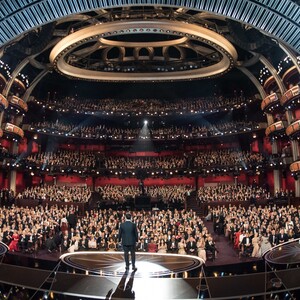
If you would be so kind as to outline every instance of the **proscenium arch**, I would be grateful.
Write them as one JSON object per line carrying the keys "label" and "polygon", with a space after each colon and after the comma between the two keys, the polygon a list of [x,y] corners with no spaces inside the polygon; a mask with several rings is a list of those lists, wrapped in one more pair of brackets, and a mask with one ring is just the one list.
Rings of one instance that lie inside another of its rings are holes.
{"label": "proscenium arch", "polygon": [[66,1],[56,0],[30,0],[22,1],[0,0],[0,47],[8,43],[15,38],[35,28],[71,15],[101,9],[107,9],[119,7],[150,6],[159,6],[188,9],[199,11],[209,12],[235,20],[251,26],[281,41],[292,48],[299,53],[300,51],[300,6],[290,0],[213,0],[209,1],[197,0],[193,1],[187,0],[95,0],[91,1],[81,0],[70,0]]}

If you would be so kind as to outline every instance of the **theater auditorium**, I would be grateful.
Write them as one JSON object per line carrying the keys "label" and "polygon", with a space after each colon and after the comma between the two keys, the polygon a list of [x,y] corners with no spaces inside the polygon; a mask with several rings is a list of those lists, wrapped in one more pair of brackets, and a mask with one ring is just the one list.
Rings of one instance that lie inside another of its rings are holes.
{"label": "theater auditorium", "polygon": [[[300,2],[296,0],[53,0],[0,0],[0,299],[47,299],[72,300],[103,299],[107,300],[132,299],[140,300],[219,299],[283,300],[300,299],[300,149]],[[120,240],[124,221],[137,229],[137,240],[130,244]],[[132,246],[129,267],[126,254],[128,246]]]}

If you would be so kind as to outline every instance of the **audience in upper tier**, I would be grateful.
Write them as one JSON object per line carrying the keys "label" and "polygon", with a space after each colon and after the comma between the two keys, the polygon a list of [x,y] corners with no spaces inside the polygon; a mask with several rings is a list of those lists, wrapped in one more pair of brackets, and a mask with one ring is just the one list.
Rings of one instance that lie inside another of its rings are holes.
{"label": "audience in upper tier", "polygon": [[233,149],[223,149],[219,150],[209,150],[205,151],[197,152],[195,157],[194,164],[196,167],[215,166],[237,166],[235,165],[243,166],[247,166],[254,165],[265,162],[266,158],[260,153],[255,153],[247,151],[241,151]]}
{"label": "audience in upper tier", "polygon": [[30,187],[27,188],[16,196],[17,199],[33,199],[41,201],[45,200],[47,201],[70,202],[88,202],[91,196],[91,189],[86,186],[78,186],[72,185],[74,186],[56,185],[45,185]]}
{"label": "audience in upper tier", "polygon": [[109,156],[104,158],[104,165],[106,169],[135,169],[139,168],[146,169],[178,169],[182,168],[187,167],[187,158],[183,156],[172,156],[150,157],[121,157]]}
{"label": "audience in upper tier", "polygon": [[56,152],[50,152],[38,153],[32,154],[26,157],[27,163],[34,163],[39,165],[43,165],[48,167],[55,166],[67,166],[78,167],[95,168],[97,163],[98,159],[97,155],[93,152],[87,151],[77,151],[63,150],[59,150]]}
{"label": "audience in upper tier", "polygon": [[248,201],[251,203],[259,203],[259,200],[264,200],[272,198],[270,194],[267,190],[257,186],[248,186],[241,184],[234,185],[230,184],[220,184],[215,186],[209,186],[199,187],[197,193],[198,201],[199,203],[208,202],[206,203],[215,202],[229,202],[244,201]]}
{"label": "audience in upper tier", "polygon": [[186,172],[195,170],[200,171],[210,167],[213,172],[234,171],[234,168],[251,170],[257,167],[262,167],[268,162],[270,158],[263,154],[232,149],[212,150],[193,152],[185,152],[180,155],[152,156],[136,156],[132,157],[124,156],[106,156],[102,153],[89,151],[75,151],[58,149],[56,152],[44,152],[34,153],[28,156],[20,157],[16,155],[10,158],[4,158],[6,162],[13,166],[17,165],[27,167],[39,166],[41,170],[49,171],[52,169],[58,171],[62,169],[67,173],[71,173],[75,170],[81,170],[86,173],[96,171],[103,173],[110,171],[111,174],[117,171],[125,172],[128,171],[135,172],[143,170],[150,174],[165,171],[169,170],[186,171]]}
{"label": "audience in upper tier", "polygon": [[259,129],[260,125],[255,122],[238,121],[226,122],[197,126],[176,126],[156,128],[150,129],[146,134],[141,134],[141,128],[110,127],[105,125],[90,126],[86,126],[56,122],[45,121],[31,124],[30,129],[31,131],[64,136],[81,138],[96,139],[127,140],[143,139],[146,140],[150,139],[157,140],[191,139],[195,139],[203,137],[214,136],[220,136],[251,131]]}
{"label": "audience in upper tier", "polygon": [[32,100],[39,105],[43,105],[43,107],[61,112],[89,113],[88,114],[96,113],[124,115],[138,115],[142,114],[151,115],[179,114],[186,113],[213,112],[243,107],[255,100],[255,98],[247,98],[242,95],[228,98],[221,96],[185,99],[172,99],[172,101],[156,99],[84,99],[69,97],[58,99],[44,99],[40,101],[35,99]]}

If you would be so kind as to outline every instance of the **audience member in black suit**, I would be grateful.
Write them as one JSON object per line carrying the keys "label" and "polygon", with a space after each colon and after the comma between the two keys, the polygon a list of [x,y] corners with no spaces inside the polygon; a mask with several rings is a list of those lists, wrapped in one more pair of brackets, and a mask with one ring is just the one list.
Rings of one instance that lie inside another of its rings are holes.
{"label": "audience member in black suit", "polygon": [[271,232],[271,234],[270,234],[268,239],[272,247],[273,247],[278,244],[278,236],[276,234],[274,228]]}
{"label": "audience member in black suit", "polygon": [[252,252],[252,239],[249,233],[250,232],[246,232],[246,234],[243,238],[241,244],[241,254],[248,255],[250,255]]}
{"label": "audience member in black suit", "polygon": [[82,239],[79,241],[79,250],[82,251],[87,251],[88,249],[88,240],[86,235],[83,235]]}
{"label": "audience member in black suit", "polygon": [[178,251],[178,242],[175,237],[176,236],[172,236],[170,241],[169,239],[167,242],[167,252],[170,253],[177,253]]}
{"label": "audience member in black suit", "polygon": [[206,240],[205,243],[205,250],[208,251],[212,254],[212,259],[214,260],[216,257],[216,252],[218,252],[218,250],[217,250],[214,242],[211,236],[209,235]]}
{"label": "audience member in black suit", "polygon": [[77,221],[77,217],[74,210],[72,210],[67,218],[68,223],[70,227],[71,228],[75,228],[76,226]]}
{"label": "audience member in black suit", "polygon": [[57,249],[57,246],[54,239],[54,236],[50,235],[46,240],[45,245],[48,251],[48,252],[52,253],[51,252]]}
{"label": "audience member in black suit", "polygon": [[190,240],[186,243],[187,254],[192,255],[197,255],[197,244],[194,238],[192,236],[188,239]]}
{"label": "audience member in black suit", "polygon": [[277,244],[281,244],[288,241],[288,239],[289,239],[287,234],[285,233],[283,228],[279,230],[281,231],[280,232],[277,236]]}

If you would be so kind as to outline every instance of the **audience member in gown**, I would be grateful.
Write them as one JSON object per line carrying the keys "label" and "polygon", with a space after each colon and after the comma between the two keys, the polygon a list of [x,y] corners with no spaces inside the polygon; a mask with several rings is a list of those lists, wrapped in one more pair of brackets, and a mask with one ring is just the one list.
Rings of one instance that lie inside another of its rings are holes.
{"label": "audience member in gown", "polygon": [[152,239],[151,237],[150,242],[148,245],[148,252],[152,253],[156,253],[158,250],[158,245],[155,243],[153,237]]}

